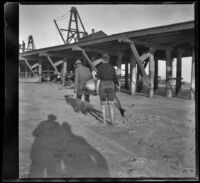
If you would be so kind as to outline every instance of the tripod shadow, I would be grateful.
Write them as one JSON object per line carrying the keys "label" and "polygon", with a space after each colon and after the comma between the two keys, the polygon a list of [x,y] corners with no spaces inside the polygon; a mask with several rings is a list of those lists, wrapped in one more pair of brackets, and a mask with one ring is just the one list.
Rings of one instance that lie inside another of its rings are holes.
{"label": "tripod shadow", "polygon": [[72,133],[70,125],[65,121],[61,126],[56,120],[56,116],[52,115],[49,115],[47,120],[41,122],[36,128],[33,132],[35,139],[31,149],[30,155],[32,162],[29,173],[29,178],[58,178],[81,177],[109,177],[109,172],[107,164],[103,156],[91,146],[87,142],[85,139]]}
{"label": "tripod shadow", "polygon": [[[101,111],[98,110],[93,107],[90,103],[83,101],[79,100],[81,99],[74,98],[70,95],[65,95],[65,99],[67,104],[71,105],[75,112],[82,112],[83,114],[87,114],[87,113],[94,117],[97,120],[102,123],[103,123],[103,119]],[[110,122],[108,121],[107,121],[108,123]]]}

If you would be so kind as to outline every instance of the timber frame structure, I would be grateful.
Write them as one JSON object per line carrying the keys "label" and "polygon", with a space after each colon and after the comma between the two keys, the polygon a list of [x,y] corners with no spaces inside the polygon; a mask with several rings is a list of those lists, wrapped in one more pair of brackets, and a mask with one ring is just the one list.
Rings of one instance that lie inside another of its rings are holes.
{"label": "timber frame structure", "polygon": [[[195,95],[195,25],[194,21],[189,21],[187,22],[179,23],[133,31],[116,34],[102,38],[94,39],[66,45],[67,44],[35,50],[22,53],[19,54],[19,61],[27,61],[31,67],[36,64],[39,68],[39,76],[43,74],[42,68],[44,67],[45,63],[49,63],[56,72],[62,76],[64,76],[68,70],[68,67],[74,63],[75,59],[80,59],[92,61],[100,56],[101,54],[106,53],[110,55],[111,59],[111,64],[117,67],[120,74],[121,68],[121,64],[125,64],[125,87],[130,79],[130,94],[135,95],[139,79],[142,79],[144,84],[148,89],[148,93],[149,97],[153,97],[153,96],[158,84],[158,60],[162,60],[166,62],[166,97],[172,97],[172,89],[171,85],[172,77],[172,61],[175,57],[177,59],[176,82],[176,95],[178,95],[181,84],[181,65],[183,57],[192,57],[191,82],[191,99],[194,99]],[[149,61],[149,75],[146,75],[145,68]],[[128,75],[128,64],[130,64],[130,78]],[[60,72],[57,68],[58,65],[61,65]]]}

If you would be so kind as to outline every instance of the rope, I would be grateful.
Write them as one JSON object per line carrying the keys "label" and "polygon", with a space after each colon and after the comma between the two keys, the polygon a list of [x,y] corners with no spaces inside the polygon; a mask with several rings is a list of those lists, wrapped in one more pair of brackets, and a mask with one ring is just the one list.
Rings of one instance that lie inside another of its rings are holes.
{"label": "rope", "polygon": [[60,20],[62,20],[68,15],[69,17],[69,14],[67,13],[61,16],[56,18],[56,20],[62,21]]}

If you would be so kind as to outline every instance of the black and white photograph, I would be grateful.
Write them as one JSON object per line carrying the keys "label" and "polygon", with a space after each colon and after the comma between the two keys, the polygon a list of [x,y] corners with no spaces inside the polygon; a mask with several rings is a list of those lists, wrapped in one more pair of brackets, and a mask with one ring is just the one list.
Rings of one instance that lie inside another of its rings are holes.
{"label": "black and white photograph", "polygon": [[109,3],[75,4],[27,4],[19,3],[19,29],[18,88],[18,125],[19,179],[31,179],[100,178],[155,178],[165,179],[176,178],[198,180],[196,154],[196,106],[195,66],[196,58],[195,3],[159,3],[141,4],[115,4]]}

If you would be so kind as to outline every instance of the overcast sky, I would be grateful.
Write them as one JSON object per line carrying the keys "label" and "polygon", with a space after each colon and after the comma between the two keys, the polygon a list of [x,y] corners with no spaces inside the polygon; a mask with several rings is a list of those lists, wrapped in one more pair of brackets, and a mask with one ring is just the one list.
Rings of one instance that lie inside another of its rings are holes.
{"label": "overcast sky", "polygon": [[103,31],[109,35],[129,31],[137,30],[145,28],[153,27],[194,20],[194,4],[173,4],[145,5],[140,4],[140,5],[133,4],[121,5],[88,5],[70,5],[65,4],[61,5],[19,5],[19,38],[20,44],[24,40],[27,44],[29,35],[33,35],[34,42],[37,49],[47,47],[63,44],[62,40],[54,23],[53,20],[65,14],[64,20],[58,19],[57,21],[59,25],[63,28],[67,28],[69,23],[70,11],[71,7],[74,6],[76,7],[78,11],[84,26],[86,30],[90,35],[91,29],[95,29],[95,31]]}

